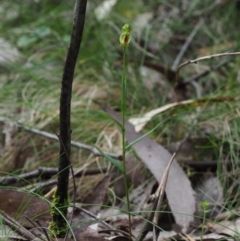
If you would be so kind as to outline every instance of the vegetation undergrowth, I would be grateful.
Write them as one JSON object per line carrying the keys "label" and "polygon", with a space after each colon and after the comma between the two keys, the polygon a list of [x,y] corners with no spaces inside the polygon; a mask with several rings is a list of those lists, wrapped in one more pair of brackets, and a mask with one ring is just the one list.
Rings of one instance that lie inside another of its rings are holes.
{"label": "vegetation undergrowth", "polygon": [[208,210],[209,204],[207,201],[203,201],[201,202],[200,203],[200,211],[201,213],[202,211],[203,215],[201,226],[201,235],[200,240],[203,240],[203,236],[206,230],[206,218],[207,212],[208,214],[210,210]]}
{"label": "vegetation undergrowth", "polygon": [[[129,64],[125,70],[128,76],[128,92],[125,111],[126,118],[144,113],[174,101],[172,94],[172,84],[175,79],[168,75],[167,81],[158,71],[164,65],[172,69],[176,56],[180,52],[185,41],[194,29],[199,19],[203,16],[204,22],[185,52],[184,60],[193,59],[199,56],[239,49],[238,17],[239,11],[233,2],[226,1],[217,7],[215,11],[211,11],[212,1],[161,1],[149,1],[148,7],[142,0],[134,9],[128,0],[123,0],[115,5],[108,16],[99,21],[93,9],[101,4],[97,1],[90,1],[90,11],[83,38],[83,50],[76,66],[75,81],[73,85],[72,108],[72,139],[100,147],[105,151],[117,152],[123,145],[118,134],[113,134],[115,130],[111,121],[102,117],[94,103],[94,99],[105,102],[117,110],[123,106],[118,104],[121,95],[119,79],[122,71],[121,56],[115,36],[119,26],[128,21],[133,26],[132,43],[128,48]],[[20,58],[15,61],[1,62],[1,77],[0,108],[1,116],[28,126],[52,132],[58,130],[58,102],[62,67],[70,37],[69,31],[72,19],[72,1],[68,2],[28,1],[20,6],[14,2],[3,1],[3,20],[1,26],[1,35],[16,49],[20,52]],[[194,106],[178,107],[153,118],[145,127],[146,132],[156,126],[159,122],[167,120],[162,128],[152,132],[151,137],[167,147],[183,139],[190,126],[192,125],[191,140],[207,140],[209,141],[196,143],[197,148],[182,157],[182,160],[205,160],[214,159],[217,163],[217,174],[222,183],[227,206],[230,210],[239,205],[239,187],[235,181],[238,177],[239,163],[239,101],[225,102],[216,103],[206,102],[203,106]],[[6,149],[1,155],[1,168],[8,168],[5,173],[32,170],[40,165],[55,166],[58,155],[58,144],[22,131],[13,133]],[[239,61],[237,57],[231,59],[222,67],[187,85],[182,98],[209,98],[219,96],[234,97],[239,95]],[[87,163],[91,166],[110,166],[104,158],[91,156],[87,151],[72,148],[72,159],[77,168]],[[180,74],[181,79],[185,79],[219,64],[221,59],[213,59],[186,67]],[[153,11],[153,16],[150,21],[140,26],[135,27],[143,15]],[[80,180],[80,186],[85,186],[86,193],[94,182]],[[155,64],[155,70],[146,68],[148,61]],[[197,121],[193,122],[199,108],[201,112]],[[3,139],[7,141],[6,134],[2,134]],[[161,72],[166,74],[168,69]],[[153,82],[152,87],[147,84]],[[19,160],[17,165],[13,162]]]}

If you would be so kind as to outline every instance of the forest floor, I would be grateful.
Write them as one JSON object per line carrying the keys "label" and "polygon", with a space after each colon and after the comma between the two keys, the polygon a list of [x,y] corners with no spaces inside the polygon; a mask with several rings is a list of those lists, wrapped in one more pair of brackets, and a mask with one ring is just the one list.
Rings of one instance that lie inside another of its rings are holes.
{"label": "forest floor", "polygon": [[[127,166],[132,222],[132,233],[137,239],[151,209],[150,196],[155,193],[173,153],[177,155],[170,169],[159,219],[156,224],[160,231],[156,240],[239,240],[240,229],[239,208],[240,201],[239,176],[240,111],[239,98],[240,85],[239,50],[240,42],[239,19],[240,10],[239,1],[218,0],[193,1],[153,0],[145,1],[109,0],[103,1],[89,0],[82,43],[75,73],[72,92],[72,113],[71,117],[72,141],[71,160],[75,177],[70,179],[69,200],[77,209],[70,226],[76,240],[92,241],[125,238],[130,229],[127,221],[125,193],[123,178],[116,166],[101,156],[95,146],[106,152],[121,162],[122,136],[115,122],[105,116],[105,112],[115,119],[120,121],[121,103],[122,50],[119,41],[122,26],[127,22],[132,28],[132,38],[127,50],[127,57],[126,142],[130,143],[146,133],[150,132],[127,152]],[[29,230],[47,227],[51,218],[49,208],[57,182],[59,151],[59,101],[61,86],[61,77],[72,28],[74,1],[25,1],[21,4],[14,1],[2,0],[0,9],[2,17],[0,32],[0,136],[0,169],[1,173],[0,208],[2,216],[0,239],[33,239]],[[150,230],[144,240],[152,240],[155,234]],[[39,223],[31,222],[37,215]],[[13,225],[15,219],[21,228]]]}

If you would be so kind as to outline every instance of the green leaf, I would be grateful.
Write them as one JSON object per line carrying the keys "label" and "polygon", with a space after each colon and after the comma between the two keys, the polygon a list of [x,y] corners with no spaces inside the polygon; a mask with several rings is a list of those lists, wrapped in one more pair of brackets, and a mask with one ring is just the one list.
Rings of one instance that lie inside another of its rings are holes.
{"label": "green leaf", "polygon": [[96,146],[95,146],[96,148],[101,154],[103,156],[115,166],[123,173],[124,171],[123,167],[119,162],[119,161],[113,158],[106,154],[102,151]]}
{"label": "green leaf", "polygon": [[32,33],[35,34],[38,38],[42,38],[46,37],[51,34],[51,29],[47,26],[41,26],[39,27],[35,29],[34,29]]}
{"label": "green leaf", "polygon": [[132,146],[141,140],[145,137],[149,135],[151,133],[156,129],[160,126],[159,125],[163,124],[161,123],[159,123],[159,124],[149,131],[143,135],[127,145],[125,148],[125,150],[129,150],[131,147]]}
{"label": "green leaf", "polygon": [[22,35],[22,37],[21,35],[17,41],[17,46],[23,48],[23,47],[27,47],[31,44],[32,44],[37,41],[37,37],[36,36],[26,35]]}
{"label": "green leaf", "polygon": [[67,44],[71,43],[70,42],[70,37],[72,36],[68,35],[64,35],[62,38],[63,42]]}

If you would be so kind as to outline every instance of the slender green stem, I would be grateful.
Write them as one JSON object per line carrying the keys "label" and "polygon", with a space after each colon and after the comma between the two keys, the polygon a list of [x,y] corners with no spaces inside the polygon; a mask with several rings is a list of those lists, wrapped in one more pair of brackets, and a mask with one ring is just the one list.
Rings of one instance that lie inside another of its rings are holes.
{"label": "slender green stem", "polygon": [[123,48],[123,61],[122,82],[122,94],[121,98],[122,118],[122,124],[121,128],[122,132],[122,149],[123,169],[124,183],[126,195],[127,203],[127,211],[129,219],[129,239],[130,241],[132,236],[131,233],[131,215],[130,211],[129,190],[127,177],[126,162],[126,152],[125,133],[125,123],[126,111],[127,91],[126,73],[127,71],[126,48],[129,43],[130,43],[131,37],[131,27],[127,24],[125,24],[122,28],[122,32],[119,39],[120,44]]}
{"label": "slender green stem", "polygon": [[126,84],[126,70],[127,66],[126,59],[126,46],[123,46],[123,62],[122,81],[122,96],[121,100],[122,114],[122,150],[123,168],[124,184],[125,188],[127,203],[128,214],[129,222],[129,240],[131,240],[131,215],[130,210],[129,191],[129,187],[127,178],[126,161],[126,152],[125,133],[125,126],[126,106],[127,91]]}
{"label": "slender green stem", "polygon": [[205,227],[206,223],[206,213],[204,209],[203,216],[203,221],[201,227],[202,225],[201,235],[200,240],[202,241],[203,239],[203,234],[204,236],[206,225]]}
{"label": "slender green stem", "polygon": [[203,201],[202,203],[201,201],[201,207],[203,214],[203,221],[201,227],[201,235],[200,239],[201,241],[203,240],[203,236],[205,232],[206,228],[206,214],[210,211],[206,208],[208,208],[209,204],[207,201]]}

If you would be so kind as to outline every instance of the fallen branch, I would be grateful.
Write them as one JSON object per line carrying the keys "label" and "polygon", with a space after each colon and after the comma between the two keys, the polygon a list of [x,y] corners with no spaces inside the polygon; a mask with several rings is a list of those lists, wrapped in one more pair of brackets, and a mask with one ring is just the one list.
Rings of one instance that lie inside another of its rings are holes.
{"label": "fallen branch", "polygon": [[[16,176],[5,176],[1,178],[0,179],[0,184],[3,186],[7,186],[18,182],[46,176],[53,176],[58,174],[58,168],[50,167],[40,167],[36,170],[34,170],[30,172],[21,174]],[[107,171],[107,167],[102,167],[101,169],[97,168],[92,168],[84,170],[79,171],[78,169],[74,169],[74,176],[76,177],[80,177],[84,174],[85,175],[95,175],[100,173],[104,173]]]}
{"label": "fallen branch", "polygon": [[[12,124],[18,128],[24,130],[33,134],[39,135],[43,137],[47,138],[51,140],[58,141],[59,143],[59,138],[54,134],[34,128],[32,128],[22,125],[24,124],[15,123],[8,119],[3,117],[0,117],[0,121],[1,123],[5,123],[11,121]],[[78,142],[74,141],[71,141],[71,146],[84,150],[89,152],[95,156],[102,156],[102,155],[95,147]],[[104,153],[109,156],[110,156],[115,159],[120,160],[121,160],[121,155],[113,153],[105,152]]]}
{"label": "fallen branch", "polygon": [[19,223],[4,212],[2,211],[0,211],[2,221],[7,225],[13,229],[13,231],[17,232],[18,233],[22,236],[28,240],[34,240],[38,238],[39,237],[37,237],[30,232]]}
{"label": "fallen branch", "polygon": [[202,20],[201,18],[194,28],[186,40],[186,41],[182,47],[175,60],[171,68],[172,71],[175,71],[176,70],[178,65],[187,49],[195,36],[198,31],[204,22],[203,18]]}
{"label": "fallen branch", "polygon": [[178,66],[180,67],[177,68],[176,75],[176,80],[178,83],[179,79],[179,73],[182,68],[190,64],[196,64],[201,61],[205,60],[209,60],[213,58],[219,57],[230,56],[240,55],[240,52],[232,52],[234,53],[226,52],[228,53],[223,53],[210,55],[201,57],[198,58],[193,60],[189,60],[185,62]]}
{"label": "fallen branch", "polygon": [[[36,129],[27,127],[22,125],[17,125],[21,128],[25,130],[34,134],[40,135],[47,138],[52,140],[59,141],[58,137],[55,135],[45,131],[43,131]],[[95,147],[78,142],[74,141],[71,141],[71,145],[74,147],[87,151],[91,153],[95,156],[102,156],[102,155]],[[121,155],[112,153],[105,152],[105,154],[110,156],[118,160],[121,160]]]}
{"label": "fallen branch", "polygon": [[185,85],[193,81],[197,81],[202,78],[209,74],[212,71],[214,71],[229,63],[229,58],[226,58],[216,65],[213,65],[208,68],[210,69],[205,70],[202,72],[198,74],[196,74],[192,76],[188,77],[185,79],[177,83],[177,84],[181,84]]}

